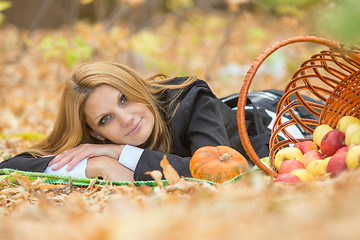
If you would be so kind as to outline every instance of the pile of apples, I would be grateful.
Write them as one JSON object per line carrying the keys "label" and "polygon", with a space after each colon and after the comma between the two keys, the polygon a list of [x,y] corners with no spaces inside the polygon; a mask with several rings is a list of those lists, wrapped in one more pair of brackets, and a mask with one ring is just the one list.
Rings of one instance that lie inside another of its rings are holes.
{"label": "pile of apples", "polygon": [[360,163],[360,119],[352,116],[343,116],[338,122],[335,130],[327,124],[323,124],[316,127],[313,133],[313,140],[299,142],[290,147],[283,148],[275,154],[274,164],[279,173],[278,177],[276,178],[275,182],[286,182],[291,183],[303,181],[304,182],[321,177],[334,177],[341,172],[347,169],[355,169]]}

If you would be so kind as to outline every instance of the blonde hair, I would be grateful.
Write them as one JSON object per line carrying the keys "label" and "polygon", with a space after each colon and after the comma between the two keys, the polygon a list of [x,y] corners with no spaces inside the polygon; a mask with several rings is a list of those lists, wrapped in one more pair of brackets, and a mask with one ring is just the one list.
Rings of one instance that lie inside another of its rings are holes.
{"label": "blonde hair", "polygon": [[117,63],[109,62],[88,62],[80,65],[75,69],[70,78],[65,85],[60,102],[58,114],[53,128],[49,135],[43,140],[35,145],[28,151],[36,155],[58,154],[66,150],[77,146],[83,143],[102,143],[90,135],[90,128],[85,121],[84,106],[86,101],[94,89],[100,85],[107,84],[117,89],[127,96],[128,100],[146,104],[152,112],[154,116],[154,128],[151,135],[148,140],[142,147],[152,150],[160,151],[166,153],[171,152],[172,140],[169,124],[165,116],[166,111],[163,107],[169,107],[176,109],[175,101],[177,96],[170,102],[163,103],[160,99],[163,93],[167,89],[181,89],[189,85],[195,81],[197,77],[189,77],[186,81],[179,85],[173,85],[168,83],[171,79],[159,74],[153,76],[147,79],[142,78],[136,71],[126,66]]}

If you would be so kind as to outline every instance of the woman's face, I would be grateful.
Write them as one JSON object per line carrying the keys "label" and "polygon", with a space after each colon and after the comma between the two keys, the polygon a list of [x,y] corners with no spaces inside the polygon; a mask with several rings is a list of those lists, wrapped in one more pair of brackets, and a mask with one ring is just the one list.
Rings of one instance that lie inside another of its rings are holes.
{"label": "woman's face", "polygon": [[129,101],[125,95],[115,88],[109,85],[103,84],[95,89],[90,95],[85,104],[84,111],[86,117],[86,121],[91,128],[93,136],[101,140],[107,139],[117,144],[127,144],[135,146],[138,146],[146,142],[150,136],[154,127],[154,116],[146,104]]}

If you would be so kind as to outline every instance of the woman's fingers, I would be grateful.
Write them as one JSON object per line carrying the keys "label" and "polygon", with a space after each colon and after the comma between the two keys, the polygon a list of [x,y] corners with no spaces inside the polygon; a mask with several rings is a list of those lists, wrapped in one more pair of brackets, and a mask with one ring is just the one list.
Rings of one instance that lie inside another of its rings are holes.
{"label": "woman's fingers", "polygon": [[67,171],[69,171],[73,169],[80,161],[86,158],[87,157],[75,157],[70,161],[69,162],[69,163],[67,167],[66,168]]}
{"label": "woman's fingers", "polygon": [[107,156],[116,159],[120,157],[124,145],[106,144],[99,145],[93,144],[83,144],[74,148],[67,150],[60,154],[50,161],[49,166],[54,165],[51,170],[57,170],[64,166],[64,165],[69,164],[66,169],[68,171],[72,169],[82,160],[88,157]]}
{"label": "woman's fingers", "polygon": [[71,158],[67,157],[66,158],[62,158],[58,160],[58,162],[52,167],[52,171],[53,169],[54,171],[59,169],[63,167],[65,165],[71,161]]}
{"label": "woman's fingers", "polygon": [[48,166],[51,166],[59,162],[65,154],[67,151],[63,151],[65,152],[59,154],[52,159],[49,163]]}
{"label": "woman's fingers", "polygon": [[[52,168],[52,170],[57,170],[61,168],[65,165],[72,161],[73,161],[74,157],[79,156],[85,156],[78,160],[74,166],[82,159],[83,159],[86,157],[87,153],[79,146],[79,147],[74,148],[66,151],[60,154],[55,158],[52,160],[56,160],[53,162],[56,163]],[[73,168],[72,166],[69,170]]]}
{"label": "woman's fingers", "polygon": [[82,151],[72,156],[67,160],[68,166],[66,168],[67,171],[69,171],[75,167],[79,162],[86,158],[94,156],[95,155],[91,152],[86,151]]}
{"label": "woman's fingers", "polygon": [[48,165],[49,167],[58,162],[57,156],[51,160]]}

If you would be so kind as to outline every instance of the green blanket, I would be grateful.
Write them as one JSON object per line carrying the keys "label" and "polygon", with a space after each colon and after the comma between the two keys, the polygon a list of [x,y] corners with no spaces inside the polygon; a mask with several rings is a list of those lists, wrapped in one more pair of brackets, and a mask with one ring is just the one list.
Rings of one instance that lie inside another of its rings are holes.
{"label": "green blanket", "polygon": [[[17,170],[6,168],[0,170],[0,179],[5,179],[3,178],[10,177],[11,172],[16,172],[23,176],[27,176],[29,180],[37,180],[39,177],[44,183],[57,184],[68,184],[70,177],[68,176],[64,176],[52,174],[48,174],[36,172],[29,172]],[[112,185],[119,185],[117,186],[134,184],[136,186],[142,186],[146,185],[147,186],[156,187],[157,185],[155,181],[136,181],[132,182],[112,181]],[[84,178],[71,177],[72,184],[78,186],[88,186],[92,179]],[[254,171],[262,171],[256,166],[255,166],[247,172],[243,173],[232,179],[222,184],[224,184],[235,181],[247,174]],[[192,178],[186,178],[187,180],[196,181],[206,182],[214,186],[216,183],[209,181]],[[95,185],[105,185],[108,181],[97,179]],[[163,180],[164,187],[169,183],[165,180]],[[263,158],[262,161],[267,164],[267,158]]]}

